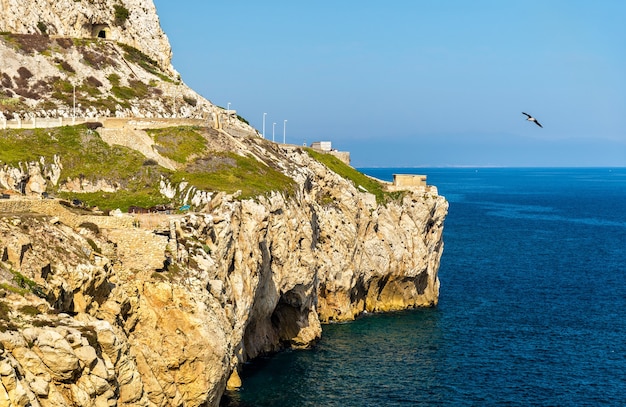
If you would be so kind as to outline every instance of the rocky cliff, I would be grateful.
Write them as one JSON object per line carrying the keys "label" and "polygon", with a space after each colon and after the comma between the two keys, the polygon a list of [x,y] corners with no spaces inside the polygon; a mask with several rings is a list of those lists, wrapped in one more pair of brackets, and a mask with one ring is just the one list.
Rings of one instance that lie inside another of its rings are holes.
{"label": "rocky cliff", "polygon": [[[161,130],[146,130],[133,121],[103,127],[70,127],[42,130],[0,130],[0,188],[4,199],[0,199],[0,406],[185,406],[218,405],[227,385],[235,385],[244,361],[288,347],[309,347],[321,336],[323,323],[350,320],[364,312],[382,312],[437,304],[439,287],[437,274],[443,249],[442,232],[448,202],[433,187],[409,188],[401,192],[385,193],[383,183],[356,177],[356,171],[295,146],[281,146],[263,139],[243,122],[215,120],[187,129],[146,120]],[[161,210],[131,215],[86,208],[60,199],[44,199],[46,195],[120,201],[146,196],[190,208],[191,212]],[[36,71],[41,52],[12,48],[10,39],[4,50],[30,71]],[[105,1],[75,2],[83,15],[94,15],[109,7]],[[134,3],[153,9],[149,1],[120,1],[133,16]],[[5,28],[29,27],[42,17],[28,18]],[[63,1],[50,5],[42,1],[40,17],[60,6]],[[3,21],[8,21],[5,12],[18,3],[0,0]],[[62,34],[65,23],[44,22]],[[206,100],[207,111],[220,112]],[[198,146],[183,154],[184,144]],[[126,65],[130,58],[121,58],[118,66]],[[359,182],[372,182],[366,189]],[[142,103],[132,97],[128,103]]]}
{"label": "rocky cliff", "polygon": [[182,82],[180,76],[171,65],[171,51],[167,38],[161,29],[154,5],[150,0],[121,0],[113,2],[102,0],[66,0],[56,1],[38,0],[26,2],[13,0],[0,0],[0,109],[0,128],[6,128],[8,120],[13,120],[13,126],[33,125],[35,119],[55,119],[82,118],[97,120],[105,117],[190,118],[206,120],[217,127],[229,119],[231,128],[239,127],[247,132],[254,131],[245,121],[228,111],[214,105]]}
{"label": "rocky cliff", "polygon": [[277,149],[253,134],[239,141],[253,148],[266,145],[265,153],[279,159],[299,187],[292,197],[278,192],[243,201],[224,193],[215,194],[203,208],[186,215],[148,214],[134,217],[93,215],[62,206],[57,200],[15,196],[0,202],[0,347],[0,401],[17,405],[63,406],[68,405],[217,405],[229,379],[249,359],[290,346],[307,347],[321,336],[321,323],[349,320],[365,311],[373,312],[436,305],[439,286],[437,272],[442,251],[442,229],[448,203],[433,190],[406,191],[402,196],[382,204],[299,149]]}
{"label": "rocky cliff", "polygon": [[168,39],[161,28],[156,9],[152,1],[140,0],[54,0],[31,0],[27,2],[18,0],[0,0],[0,31],[18,34],[36,34],[85,39],[98,38],[120,42],[138,49],[159,63],[160,67],[172,73],[171,58],[172,54]]}

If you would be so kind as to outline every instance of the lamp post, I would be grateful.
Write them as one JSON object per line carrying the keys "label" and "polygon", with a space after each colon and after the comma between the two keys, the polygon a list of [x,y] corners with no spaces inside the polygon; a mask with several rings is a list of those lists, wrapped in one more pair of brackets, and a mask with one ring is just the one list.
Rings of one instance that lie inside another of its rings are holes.
{"label": "lamp post", "polygon": [[287,121],[285,118],[284,122],[283,135],[283,144],[286,144],[286,125]]}
{"label": "lamp post", "polygon": [[276,123],[274,121],[273,125],[272,140],[274,143],[275,139],[275,127]]}
{"label": "lamp post", "polygon": [[73,125],[75,123],[76,115],[76,94],[75,89],[76,87],[74,83],[73,85],[73,116],[72,121]]}
{"label": "lamp post", "polygon": [[265,140],[265,122],[267,113],[263,113],[263,131],[262,135]]}

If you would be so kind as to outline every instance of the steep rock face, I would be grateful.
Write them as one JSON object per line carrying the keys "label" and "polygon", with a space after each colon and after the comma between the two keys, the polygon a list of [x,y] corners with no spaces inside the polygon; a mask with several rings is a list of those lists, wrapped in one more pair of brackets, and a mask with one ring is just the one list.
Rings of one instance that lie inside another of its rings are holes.
{"label": "steep rock face", "polygon": [[[4,290],[0,302],[11,307],[1,320],[0,400],[20,405],[78,405],[107,404],[156,406],[218,404],[229,377],[248,359],[289,346],[306,347],[320,337],[322,322],[350,320],[364,311],[382,311],[437,304],[439,284],[437,274],[442,248],[442,229],[448,203],[434,192],[407,192],[401,200],[379,206],[372,195],[364,193],[298,149],[286,150],[285,171],[299,181],[300,189],[293,198],[278,194],[240,202],[225,194],[216,194],[202,211],[184,216],[162,217],[167,236],[135,227],[99,227],[75,220],[73,229],[47,216],[4,213],[0,221],[0,273],[4,281],[19,281],[38,296]],[[333,196],[320,204],[318,196]]]}
{"label": "steep rock face", "polygon": [[[436,305],[439,287],[437,273],[443,248],[442,231],[448,203],[434,191],[409,191],[400,199],[383,205],[297,148],[266,143],[248,126],[242,124],[177,81],[170,65],[170,50],[151,1],[129,0],[88,0],[30,1],[0,0],[0,30],[16,33],[47,33],[53,36],[0,36],[0,84],[4,107],[12,112],[5,119],[66,118],[73,116],[74,84],[79,114],[93,118],[105,116],[196,117],[215,124],[217,134],[233,144],[222,148],[270,162],[298,183],[296,195],[275,194],[242,201],[228,194],[197,191],[162,181],[161,192],[166,196],[184,190],[198,211],[184,216],[124,217],[85,215],[38,197],[48,183],[57,184],[63,165],[63,157],[0,167],[0,188],[29,194],[28,198],[0,200],[0,405],[31,406],[186,406],[217,405],[228,383],[246,360],[290,346],[307,347],[319,339],[324,322],[350,320],[362,313]],[[138,146],[138,132],[121,127],[107,129],[107,143]],[[159,63],[159,70],[146,60],[129,58],[115,40],[136,47]],[[107,186],[65,182],[68,190],[104,190]],[[142,96],[124,97],[130,89],[144,89]],[[100,38],[77,42],[65,37]]]}
{"label": "steep rock face", "polygon": [[173,73],[174,71],[171,65],[171,48],[168,40],[161,28],[154,4],[151,0],[118,0],[114,2],[106,0],[58,0],[54,1],[44,0],[33,0],[26,2],[18,0],[0,0],[0,31],[24,34],[44,34],[78,38],[104,38],[128,44],[142,51],[160,63],[161,67]]}

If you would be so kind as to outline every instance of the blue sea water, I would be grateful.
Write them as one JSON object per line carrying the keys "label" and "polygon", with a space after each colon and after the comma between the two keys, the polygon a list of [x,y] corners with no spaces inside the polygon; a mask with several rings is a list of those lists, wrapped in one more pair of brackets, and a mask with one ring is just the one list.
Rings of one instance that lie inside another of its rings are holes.
{"label": "blue sea water", "polygon": [[439,275],[441,282],[439,306],[433,308],[366,316],[350,323],[324,326],[322,341],[312,350],[288,351],[250,363],[243,371],[243,390],[229,394],[224,404],[233,406],[626,406],[626,214],[626,169],[363,169],[365,173],[390,181],[393,173],[426,173],[429,184],[435,185],[451,204],[444,228],[444,251]]}

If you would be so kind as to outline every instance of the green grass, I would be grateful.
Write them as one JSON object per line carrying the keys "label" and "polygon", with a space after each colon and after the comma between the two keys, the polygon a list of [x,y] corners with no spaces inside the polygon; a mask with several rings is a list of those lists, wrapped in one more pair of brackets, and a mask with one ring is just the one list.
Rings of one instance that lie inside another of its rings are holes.
{"label": "green grass", "polygon": [[198,131],[198,127],[181,126],[168,128],[147,130],[148,134],[153,138],[157,146],[156,149],[161,155],[171,159],[179,163],[186,163],[189,158],[193,155],[201,154],[207,150],[207,141]]}
{"label": "green grass", "polygon": [[189,164],[185,171],[179,171],[173,174],[173,181],[178,182],[185,180],[204,191],[224,191],[228,193],[233,193],[240,190],[241,194],[240,198],[245,199],[267,194],[272,191],[279,191],[290,197],[293,194],[296,186],[295,181],[278,171],[273,169],[251,157],[243,157],[233,153],[213,153],[208,157],[200,158]]}
{"label": "green grass", "polygon": [[59,193],[58,196],[63,198],[70,199],[76,198],[82,201],[88,206],[93,207],[97,207],[102,210],[113,210],[118,208],[124,212],[128,211],[129,207],[133,206],[137,206],[145,208],[149,208],[161,204],[166,204],[171,201],[160,194],[157,188],[143,188],[145,189],[120,190],[116,192],[70,193]]}
{"label": "green grass", "polygon": [[136,151],[120,146],[110,146],[103,141],[96,132],[91,131],[84,125],[59,127],[52,129],[18,130],[0,130],[0,162],[15,166],[20,162],[37,161],[44,156],[46,163],[51,163],[55,154],[60,156],[63,167],[61,179],[71,179],[80,178],[94,182],[102,178],[119,186],[121,190],[115,193],[94,193],[88,194],[66,193],[50,190],[55,195],[68,199],[77,198],[93,206],[97,206],[104,210],[120,208],[126,210],[130,205],[149,206],[166,201],[158,191],[160,176],[168,172],[162,168],[144,166],[145,157]]}
{"label": "green grass", "polygon": [[38,161],[40,157],[45,157],[47,163],[51,163],[55,154],[60,156],[63,164],[63,172],[61,176],[73,178],[80,177],[95,180],[101,178],[104,173],[107,179],[118,181],[132,177],[142,165],[145,159],[140,153],[121,146],[110,146],[101,139],[98,134],[90,130],[84,125],[66,126],[48,129],[16,130],[11,129],[0,131],[0,161],[15,166],[20,162],[29,161]]}
{"label": "green grass", "polygon": [[21,288],[5,283],[0,283],[0,289],[10,292],[15,293],[20,295],[24,295],[30,292],[26,289]]}
{"label": "green grass", "polygon": [[22,162],[37,161],[44,156],[46,164],[53,162],[54,155],[59,155],[62,164],[61,181],[69,179],[82,179],[94,183],[102,179],[118,188],[117,192],[100,192],[88,193],[62,192],[53,186],[48,186],[48,192],[57,197],[69,200],[77,198],[90,207],[96,206],[104,211],[118,208],[126,212],[130,206],[150,207],[172,202],[159,193],[159,182],[162,176],[175,184],[185,180],[200,190],[232,193],[241,190],[240,200],[267,194],[271,191],[279,191],[289,196],[295,192],[296,184],[291,178],[251,157],[243,157],[233,153],[214,152],[207,150],[206,140],[196,127],[180,127],[150,131],[161,149],[161,154],[185,165],[181,171],[171,171],[157,165],[148,165],[145,157],[136,151],[122,146],[106,144],[95,131],[89,130],[85,124],[45,129],[14,129],[0,130],[0,163],[16,167]]}
{"label": "green grass", "polygon": [[0,96],[0,105],[7,106],[16,106],[20,104],[21,103],[19,99],[17,98],[6,98],[2,96]]}
{"label": "green grass", "polygon": [[9,321],[10,319],[9,314],[11,309],[5,302],[1,301],[0,302],[0,320],[5,321]]}
{"label": "green grass", "polygon": [[115,21],[116,25],[120,26],[124,24],[128,19],[130,14],[129,10],[127,9],[122,5],[115,4],[114,7],[114,11]]}
{"label": "green grass", "polygon": [[138,49],[123,43],[116,44],[121,47],[124,51],[124,58],[128,61],[136,64],[140,66],[145,70],[150,73],[156,76],[162,80],[168,82],[174,82],[174,80],[162,72],[157,61],[156,61]]}
{"label": "green grass", "polygon": [[391,200],[400,199],[403,195],[403,191],[390,193],[383,190],[383,185],[379,182],[358,171],[331,154],[321,153],[309,148],[306,148],[307,153],[313,158],[323,164],[331,170],[346,179],[352,182],[355,187],[361,186],[371,193],[375,195],[378,204],[383,204]]}
{"label": "green grass", "polygon": [[30,305],[22,305],[18,310],[20,313],[33,317],[38,315],[41,314],[41,313],[37,307]]}
{"label": "green grass", "polygon": [[45,298],[45,295],[41,289],[36,283],[36,282],[30,279],[17,271],[11,270],[13,277],[14,282],[20,287],[33,293],[42,298]]}

